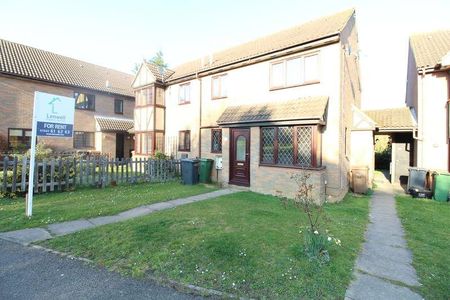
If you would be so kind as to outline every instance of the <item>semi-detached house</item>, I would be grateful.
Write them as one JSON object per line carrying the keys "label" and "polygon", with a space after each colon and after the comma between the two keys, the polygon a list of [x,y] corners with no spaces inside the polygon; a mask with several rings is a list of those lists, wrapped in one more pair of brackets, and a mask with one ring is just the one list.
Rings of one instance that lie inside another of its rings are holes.
{"label": "semi-detached house", "polygon": [[373,170],[373,156],[367,155],[371,151],[373,140],[371,127],[363,128],[363,139],[370,144],[354,143],[356,149],[359,145],[368,151],[352,149],[353,114],[359,113],[361,88],[359,74],[358,41],[354,10],[348,10],[334,15],[314,20],[286,30],[182,64],[172,70],[164,69],[147,62],[143,63],[133,83],[136,100],[134,113],[135,127],[135,158],[145,157],[160,151],[179,157],[221,158],[223,169],[213,171],[213,179],[223,185],[245,186],[254,191],[270,194],[282,193],[291,197],[297,188],[289,176],[304,171],[310,172],[315,194],[319,198],[328,195],[330,200],[340,199],[348,190],[352,150],[366,156],[353,160]]}

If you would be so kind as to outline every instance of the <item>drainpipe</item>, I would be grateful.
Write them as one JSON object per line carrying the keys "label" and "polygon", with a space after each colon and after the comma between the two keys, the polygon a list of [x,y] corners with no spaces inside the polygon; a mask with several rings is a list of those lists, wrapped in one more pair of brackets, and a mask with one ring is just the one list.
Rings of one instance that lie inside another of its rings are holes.
{"label": "drainpipe", "polygon": [[196,78],[198,79],[199,83],[199,102],[200,100],[199,107],[199,125],[198,144],[198,150],[199,158],[201,158],[201,139],[202,121],[202,81],[201,76],[200,78],[197,72],[196,74]]}
{"label": "drainpipe", "polygon": [[[419,142],[423,142],[423,111],[424,91],[425,69],[423,66],[421,69],[421,80],[420,87],[421,85],[420,102],[418,98],[418,127],[417,134],[415,138],[419,141],[418,144],[419,145]],[[420,143],[420,147],[416,150],[421,153],[418,155],[418,159],[417,163],[419,167],[423,167],[423,143]],[[420,160],[420,165],[419,163]]]}

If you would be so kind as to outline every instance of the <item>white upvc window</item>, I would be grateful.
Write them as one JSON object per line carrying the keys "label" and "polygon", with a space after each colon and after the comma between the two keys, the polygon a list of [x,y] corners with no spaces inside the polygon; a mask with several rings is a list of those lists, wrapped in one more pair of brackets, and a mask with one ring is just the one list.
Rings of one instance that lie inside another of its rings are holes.
{"label": "white upvc window", "polygon": [[275,62],[271,64],[270,77],[270,88],[273,89],[289,87],[307,84],[316,83],[320,82],[319,61],[319,53],[314,53],[309,55],[299,56]]}

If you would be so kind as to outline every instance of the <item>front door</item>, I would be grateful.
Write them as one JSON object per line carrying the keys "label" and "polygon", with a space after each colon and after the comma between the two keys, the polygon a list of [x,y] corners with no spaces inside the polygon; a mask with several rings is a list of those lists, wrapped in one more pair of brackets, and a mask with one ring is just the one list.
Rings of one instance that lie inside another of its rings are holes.
{"label": "front door", "polygon": [[245,186],[250,186],[250,128],[231,128],[230,131],[230,181],[229,179],[230,184]]}
{"label": "front door", "polygon": [[120,158],[118,159],[124,158],[124,143],[125,137],[124,133],[116,133],[116,158]]}

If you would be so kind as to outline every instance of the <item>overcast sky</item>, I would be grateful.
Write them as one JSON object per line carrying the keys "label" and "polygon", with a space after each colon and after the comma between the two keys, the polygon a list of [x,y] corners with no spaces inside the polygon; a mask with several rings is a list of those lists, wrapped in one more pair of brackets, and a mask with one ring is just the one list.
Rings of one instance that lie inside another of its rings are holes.
{"label": "overcast sky", "polygon": [[75,1],[61,0],[0,0],[0,38],[21,43],[130,73],[134,63],[153,56],[157,50],[162,50],[166,61],[173,66],[209,53],[300,24],[306,21],[354,7],[356,11],[361,63],[361,76],[363,91],[363,108],[371,108],[404,106],[408,42],[410,33],[450,28],[450,0],[377,0],[373,1],[351,0],[278,0],[274,1],[256,0],[184,0],[147,1],[79,0]]}

